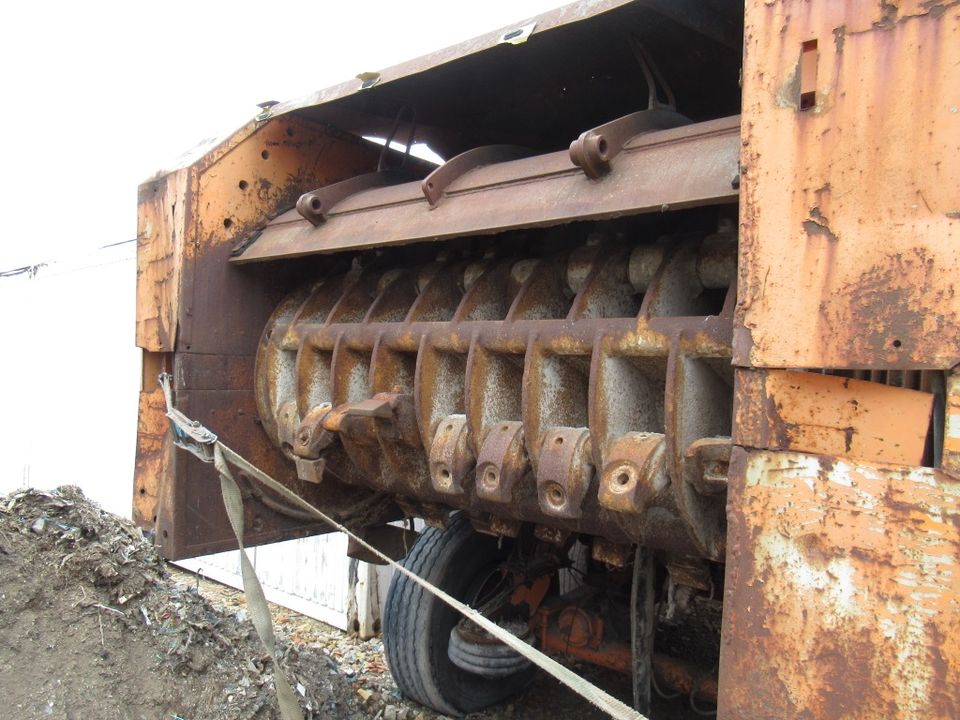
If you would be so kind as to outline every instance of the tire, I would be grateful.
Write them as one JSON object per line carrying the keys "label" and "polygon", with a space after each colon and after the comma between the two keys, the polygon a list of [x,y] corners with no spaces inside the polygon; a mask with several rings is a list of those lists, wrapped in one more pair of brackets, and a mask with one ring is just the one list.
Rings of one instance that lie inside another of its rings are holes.
{"label": "tire", "polygon": [[[455,715],[471,713],[502,701],[524,689],[534,677],[535,668],[529,667],[508,677],[493,679],[466,672],[452,663],[447,654],[451,631],[461,617],[457,612],[398,572],[390,584],[385,611],[383,635],[387,662],[393,677],[403,695],[441,713]],[[453,516],[446,530],[428,529],[423,532],[403,562],[405,567],[460,600],[470,602],[492,570],[509,554],[508,542],[498,549],[497,539],[476,532],[465,515],[459,513]]]}

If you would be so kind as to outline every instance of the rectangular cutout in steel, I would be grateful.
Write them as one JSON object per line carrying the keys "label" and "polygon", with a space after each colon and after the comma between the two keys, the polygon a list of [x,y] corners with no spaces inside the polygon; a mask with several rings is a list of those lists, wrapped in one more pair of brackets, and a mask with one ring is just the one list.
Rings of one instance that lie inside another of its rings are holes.
{"label": "rectangular cutout in steel", "polygon": [[818,62],[817,39],[802,42],[800,65],[800,94],[799,107],[800,111],[813,109],[816,105],[817,69]]}

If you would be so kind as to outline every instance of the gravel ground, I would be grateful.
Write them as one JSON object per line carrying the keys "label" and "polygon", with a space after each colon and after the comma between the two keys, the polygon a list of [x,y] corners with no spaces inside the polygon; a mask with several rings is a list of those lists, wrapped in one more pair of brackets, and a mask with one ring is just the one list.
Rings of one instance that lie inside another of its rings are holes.
{"label": "gravel ground", "polygon": [[[342,675],[352,684],[358,696],[365,700],[374,717],[390,720],[422,720],[445,717],[404,698],[399,693],[384,659],[383,642],[380,638],[366,640],[270,602],[276,634],[286,639],[298,647],[318,650],[333,661]],[[556,720],[559,711],[561,717],[602,718],[606,716],[546,674],[538,677],[528,692],[508,703],[469,716],[470,720],[505,720],[509,718],[525,718]],[[229,614],[246,614],[246,600],[239,590],[170,566],[171,576],[179,583],[193,588],[215,608]],[[628,678],[587,665],[570,664],[593,681],[604,685],[626,702],[632,692]]]}
{"label": "gravel ground", "polygon": [[[384,720],[429,720],[446,718],[400,696],[385,661],[380,637],[366,640],[270,602],[276,635],[302,650],[317,651],[324,655],[351,686],[372,717]],[[509,702],[469,716],[470,720],[505,720],[513,718],[556,720],[557,716],[583,718],[604,718],[608,717],[545,674],[537,678],[528,693]],[[182,586],[192,588],[215,608],[225,614],[246,617],[246,602],[243,592],[170,565],[170,576]],[[577,668],[593,681],[601,683],[623,699],[628,700],[632,689],[627,678],[587,665]]]}
{"label": "gravel ground", "polygon": [[[0,691],[6,716],[22,718],[216,720],[279,717],[274,696],[273,663],[256,638],[242,593],[167,565],[137,526],[101,510],[74,487],[66,486],[52,492],[26,490],[0,498]],[[401,697],[386,667],[381,639],[363,640],[274,604],[272,608],[282,665],[296,687],[305,718],[429,720],[443,717]],[[540,674],[526,694],[509,703],[469,716],[477,720],[584,718],[606,717],[548,676]],[[587,665],[577,670],[626,701],[630,697],[629,679]],[[654,717],[691,718],[682,704],[655,708]]]}

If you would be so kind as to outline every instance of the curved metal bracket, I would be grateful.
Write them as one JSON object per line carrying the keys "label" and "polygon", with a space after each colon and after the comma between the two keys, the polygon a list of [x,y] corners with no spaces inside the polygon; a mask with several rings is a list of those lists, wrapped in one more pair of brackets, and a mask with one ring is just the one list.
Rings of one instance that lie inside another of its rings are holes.
{"label": "curved metal bracket", "polygon": [[523,147],[505,144],[498,144],[478,147],[464,152],[452,158],[437,168],[424,179],[421,184],[421,189],[429,204],[431,209],[435,208],[440,201],[447,187],[460,177],[472,170],[482,166],[531,156],[534,151]]}
{"label": "curved metal bracket", "polygon": [[299,214],[315,226],[319,226],[327,219],[327,215],[335,205],[350,196],[368,189],[402,183],[412,180],[411,173],[395,169],[389,169],[356,176],[303,194],[297,201],[296,208]]}
{"label": "curved metal bracket", "polygon": [[628,141],[637,136],[648,132],[678,127],[693,123],[690,119],[672,109],[665,107],[658,107],[629,114],[582,133],[570,146],[570,157],[573,164],[581,168],[589,178],[598,179],[610,171],[610,163],[621,151]]}
{"label": "curved metal bracket", "polygon": [[476,495],[482,500],[500,503],[509,503],[513,498],[513,489],[527,471],[529,463],[524,446],[523,423],[518,421],[503,421],[489,432],[482,445],[477,459],[476,474]]}

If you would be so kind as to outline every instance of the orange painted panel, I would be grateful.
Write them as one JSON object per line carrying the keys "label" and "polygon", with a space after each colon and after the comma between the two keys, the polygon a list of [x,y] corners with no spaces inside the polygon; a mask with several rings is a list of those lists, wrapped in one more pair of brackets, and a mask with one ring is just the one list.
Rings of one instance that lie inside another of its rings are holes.
{"label": "orange painted panel", "polygon": [[136,344],[148,352],[173,352],[177,333],[183,256],[189,209],[186,199],[189,194],[191,170],[181,169],[141,186],[139,191],[137,255]]}
{"label": "orange painted panel", "polygon": [[797,0],[750,0],[746,3],[742,117],[740,270],[734,359],[741,366],[803,368],[950,368],[960,359],[960,162],[960,4],[947,2],[844,2]]}
{"label": "orange painted panel", "polygon": [[883,384],[815,373],[778,370],[738,370],[733,443],[746,447],[801,451],[876,462],[918,465],[922,463],[926,449],[934,396],[930,393],[888,386]]}

